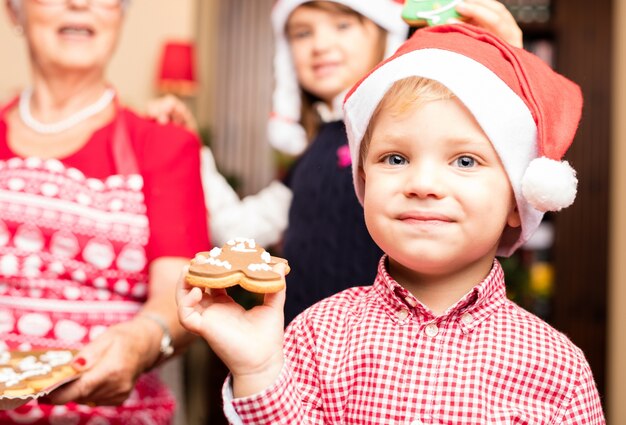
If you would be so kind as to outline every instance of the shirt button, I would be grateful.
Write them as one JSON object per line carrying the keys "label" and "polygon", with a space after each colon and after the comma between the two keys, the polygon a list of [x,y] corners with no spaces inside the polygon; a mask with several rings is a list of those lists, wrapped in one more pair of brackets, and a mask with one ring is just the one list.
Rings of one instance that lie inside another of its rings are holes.
{"label": "shirt button", "polygon": [[400,309],[402,310],[398,310],[396,314],[398,319],[399,320],[401,321],[407,318],[409,314],[408,310],[406,309]]}
{"label": "shirt button", "polygon": [[417,303],[415,299],[411,297],[406,297],[405,300],[410,306],[415,307],[417,306]]}
{"label": "shirt button", "polygon": [[464,324],[469,325],[473,322],[474,319],[470,313],[464,313],[466,314],[462,315],[461,320]]}
{"label": "shirt button", "polygon": [[430,336],[428,337],[433,337],[437,336],[439,330],[436,324],[430,324],[426,326],[425,331],[426,335]]}
{"label": "shirt button", "polygon": [[412,425],[423,425],[422,421],[418,420],[420,419],[416,419],[414,420],[409,424]]}

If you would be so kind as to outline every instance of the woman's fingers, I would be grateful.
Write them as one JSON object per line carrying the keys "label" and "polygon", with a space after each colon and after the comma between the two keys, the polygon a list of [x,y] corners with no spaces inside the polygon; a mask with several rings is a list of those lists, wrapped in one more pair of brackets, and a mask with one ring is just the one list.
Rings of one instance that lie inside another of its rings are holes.
{"label": "woman's fingers", "polygon": [[68,402],[83,399],[91,393],[97,385],[98,382],[90,371],[97,367],[97,365],[106,349],[110,341],[103,339],[96,339],[95,341],[87,345],[78,353],[73,362],[72,365],[78,372],[82,373],[78,379],[67,384],[52,392],[49,397],[51,404],[65,404]]}

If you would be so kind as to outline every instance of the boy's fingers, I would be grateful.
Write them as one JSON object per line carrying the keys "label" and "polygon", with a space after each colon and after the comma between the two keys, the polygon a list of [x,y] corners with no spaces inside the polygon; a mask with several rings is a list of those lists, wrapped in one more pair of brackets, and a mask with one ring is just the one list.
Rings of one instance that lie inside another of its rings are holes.
{"label": "boy's fingers", "polygon": [[211,297],[216,298],[224,296],[228,296],[227,292],[225,288],[210,288],[205,292],[211,296]]}
{"label": "boy's fingers", "polygon": [[185,277],[188,272],[189,266],[184,266],[180,273],[176,288],[176,301],[179,305],[181,300],[189,291],[190,287],[186,281]]}
{"label": "boy's fingers", "polygon": [[279,291],[280,292],[265,294],[264,297],[264,305],[281,311],[282,312],[284,306],[286,295],[286,288]]}
{"label": "boy's fingers", "polygon": [[179,308],[189,309],[193,310],[198,304],[202,299],[203,295],[202,294],[202,289],[195,287],[188,291],[182,296],[177,299],[177,301]]}
{"label": "boy's fingers", "polygon": [[184,327],[191,332],[198,333],[202,330],[202,321],[203,319],[201,313],[196,308],[201,300],[202,298],[202,292],[200,288],[193,288],[189,293],[178,301],[178,312],[179,320]]}
{"label": "boy's fingers", "polygon": [[272,267],[272,271],[279,274],[284,278],[287,270],[287,266],[283,263],[282,262],[278,262]]}

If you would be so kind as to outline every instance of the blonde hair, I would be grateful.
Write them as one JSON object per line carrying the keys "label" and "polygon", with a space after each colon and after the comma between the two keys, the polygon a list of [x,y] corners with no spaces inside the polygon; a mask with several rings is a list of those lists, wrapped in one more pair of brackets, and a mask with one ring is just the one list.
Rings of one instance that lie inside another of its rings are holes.
{"label": "blonde hair", "polygon": [[[304,129],[309,143],[317,134],[321,124],[321,120],[314,106],[320,99],[300,88],[301,106],[300,124]],[[322,10],[330,13],[343,14],[357,17],[361,23],[369,19],[347,6],[331,1],[310,1],[299,6],[318,10]],[[387,31],[378,25],[376,25],[379,31],[379,39],[376,47],[379,53],[379,61],[382,61],[384,57],[387,43]]]}
{"label": "blonde hair", "polygon": [[412,76],[395,82],[385,94],[377,106],[372,115],[360,146],[359,161],[361,167],[363,159],[367,153],[377,119],[382,111],[395,115],[401,115],[410,110],[418,108],[426,103],[439,100],[445,100],[455,98],[455,95],[444,85],[434,80],[426,78]]}

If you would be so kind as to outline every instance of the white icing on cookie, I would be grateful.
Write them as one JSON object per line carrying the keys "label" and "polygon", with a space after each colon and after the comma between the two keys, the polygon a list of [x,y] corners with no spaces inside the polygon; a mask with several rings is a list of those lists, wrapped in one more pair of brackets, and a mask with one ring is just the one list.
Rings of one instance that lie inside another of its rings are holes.
{"label": "white icing on cookie", "polygon": [[250,264],[248,265],[248,269],[251,271],[271,271],[272,269],[268,264],[264,263],[258,263],[256,264]]}
{"label": "white icing on cookie", "polygon": [[[230,249],[233,251],[244,252],[256,252],[256,244],[254,239],[242,238],[236,238],[228,242],[229,245],[234,246]],[[229,242],[233,242],[232,244]]]}
{"label": "white icing on cookie", "polygon": [[230,270],[232,269],[232,265],[227,261],[223,261],[216,259],[212,258],[208,258],[207,261],[207,263],[218,267],[222,267],[227,269]]}
{"label": "white icing on cookie", "polygon": [[44,362],[52,366],[56,366],[68,364],[72,361],[73,357],[72,352],[65,350],[54,350],[46,352],[39,357],[40,361]]}

